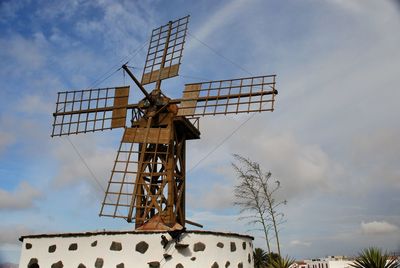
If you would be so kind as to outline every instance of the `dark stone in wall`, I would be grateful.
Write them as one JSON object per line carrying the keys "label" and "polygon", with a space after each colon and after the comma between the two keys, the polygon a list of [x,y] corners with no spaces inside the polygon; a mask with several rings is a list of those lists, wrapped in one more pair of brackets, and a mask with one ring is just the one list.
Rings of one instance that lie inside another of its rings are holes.
{"label": "dark stone in wall", "polygon": [[228,268],[230,266],[230,262],[228,260],[225,265],[225,268]]}
{"label": "dark stone in wall", "polygon": [[30,243],[26,243],[25,246],[26,249],[31,249],[32,248],[32,244]]}
{"label": "dark stone in wall", "polygon": [[116,265],[116,268],[124,268],[124,263],[119,263],[121,264]]}
{"label": "dark stone in wall", "polygon": [[176,268],[184,268],[184,266],[180,263],[179,262],[176,266]]}
{"label": "dark stone in wall", "polygon": [[72,245],[71,243],[68,249],[68,250],[73,251],[77,250],[78,246],[77,247],[77,243],[72,243]]}
{"label": "dark stone in wall", "polygon": [[205,250],[206,246],[205,244],[201,242],[196,242],[198,243],[195,243],[193,248],[194,252],[203,251]]}
{"label": "dark stone in wall", "polygon": [[95,268],[102,268],[103,267],[104,261],[102,258],[97,258],[95,262]]}
{"label": "dark stone in wall", "polygon": [[38,264],[36,263],[34,263],[30,265],[29,264],[28,268],[40,268]]}
{"label": "dark stone in wall", "polygon": [[194,261],[196,260],[196,257],[191,257],[191,260]]}
{"label": "dark stone in wall", "polygon": [[50,247],[49,245],[48,252],[51,253],[55,252],[56,248],[56,245],[51,245]]}
{"label": "dark stone in wall", "polygon": [[32,267],[33,264],[38,264],[38,259],[36,258],[31,258],[28,264],[28,268]]}
{"label": "dark stone in wall", "polygon": [[219,266],[217,262],[214,262],[212,266],[210,267],[213,268],[219,268]]}
{"label": "dark stone in wall", "polygon": [[51,268],[63,268],[64,266],[62,262],[63,261],[58,261],[58,262],[51,265]]}
{"label": "dark stone in wall", "polygon": [[251,263],[251,254],[249,252],[248,257],[248,262]]}
{"label": "dark stone in wall", "polygon": [[117,242],[113,241],[110,247],[110,250],[117,251],[121,251],[122,249],[122,244],[119,242]]}
{"label": "dark stone in wall", "polygon": [[230,248],[231,252],[237,251],[236,250],[236,246],[235,242],[230,242]]}
{"label": "dark stone in wall", "polygon": [[169,241],[166,237],[165,235],[161,235],[161,240],[162,238],[161,243],[161,244],[163,247],[165,249],[169,242]]}
{"label": "dark stone in wall", "polygon": [[168,259],[172,258],[172,255],[165,253],[163,255],[164,259],[168,260]]}
{"label": "dark stone in wall", "polygon": [[218,242],[217,245],[217,247],[222,248],[224,247],[224,244],[222,242]]}
{"label": "dark stone in wall", "polygon": [[185,244],[177,243],[176,242],[175,247],[178,251],[181,250],[186,249],[189,245],[190,244]]}
{"label": "dark stone in wall", "polygon": [[241,261],[238,265],[238,268],[243,268],[243,263]]}
{"label": "dark stone in wall", "polygon": [[246,248],[246,242],[243,242],[242,245],[243,250],[247,249]]}
{"label": "dark stone in wall", "polygon": [[146,241],[142,241],[138,243],[135,248],[136,251],[141,253],[143,254],[147,251],[149,247],[148,243],[144,242]]}
{"label": "dark stone in wall", "polygon": [[153,261],[148,263],[150,268],[159,268],[160,266],[160,262],[156,261]]}
{"label": "dark stone in wall", "polygon": [[85,268],[87,267],[83,264],[81,262],[78,266],[78,268]]}
{"label": "dark stone in wall", "polygon": [[93,247],[97,246],[97,240],[93,242],[91,244],[92,248]]}

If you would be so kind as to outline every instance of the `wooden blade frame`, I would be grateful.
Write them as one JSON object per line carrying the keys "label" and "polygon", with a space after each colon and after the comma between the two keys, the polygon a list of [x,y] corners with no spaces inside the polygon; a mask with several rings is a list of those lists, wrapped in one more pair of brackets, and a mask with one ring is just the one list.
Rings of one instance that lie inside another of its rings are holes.
{"label": "wooden blade frame", "polygon": [[[275,75],[268,75],[262,76],[242,78],[229,80],[212,81],[208,82],[191,84],[186,84],[185,88],[179,109],[178,115],[189,116],[198,116],[224,114],[230,114],[245,113],[267,111],[274,111],[275,94],[279,93],[275,90]],[[264,105],[269,102],[269,105]]]}
{"label": "wooden blade frame", "polygon": [[231,114],[267,111],[274,111],[274,106],[275,96],[277,92],[275,89],[275,75],[252,77],[228,80],[213,81],[201,83],[186,84],[178,114],[182,116],[199,116],[223,114]]}
{"label": "wooden blade frame", "polygon": [[72,91],[59,92],[56,105],[56,112],[53,114],[54,118],[52,136],[58,136],[82,133],[90,132],[121,127],[125,127],[128,101],[129,95],[129,87],[116,87],[114,88],[106,88]]}
{"label": "wooden blade frame", "polygon": [[152,33],[142,77],[141,84],[143,85],[173,77],[178,75],[186,35],[189,16],[186,16],[153,30]]}

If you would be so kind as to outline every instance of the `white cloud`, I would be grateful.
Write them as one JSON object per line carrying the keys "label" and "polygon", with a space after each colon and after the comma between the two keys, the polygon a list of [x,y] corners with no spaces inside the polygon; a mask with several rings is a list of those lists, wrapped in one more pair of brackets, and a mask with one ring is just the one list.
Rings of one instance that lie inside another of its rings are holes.
{"label": "white cloud", "polygon": [[[341,187],[335,185],[335,180],[342,171],[340,165],[330,158],[328,154],[318,144],[307,144],[297,139],[293,133],[287,132],[283,133],[275,131],[269,131],[267,124],[260,124],[262,118],[258,117],[250,121],[213,153],[203,160],[194,170],[190,169],[211,151],[240,123],[229,118],[220,118],[214,117],[209,120],[202,121],[202,139],[189,145],[188,166],[190,171],[187,176],[188,180],[188,190],[190,194],[187,195],[189,207],[200,209],[220,210],[233,207],[234,196],[233,191],[237,182],[235,173],[230,163],[234,160],[232,153],[237,153],[259,163],[264,171],[272,171],[272,182],[279,179],[282,188],[277,193],[276,199],[292,201],[312,197],[321,191],[326,194],[336,190]],[[200,176],[201,180],[196,179],[192,180],[193,176]],[[224,130],[220,129],[223,124]]]}
{"label": "white cloud", "polygon": [[47,115],[51,115],[53,108],[53,104],[50,103],[45,101],[42,96],[38,95],[34,95],[30,94],[32,95],[24,95],[20,101],[16,104],[16,110],[20,112],[23,112],[29,114],[36,114],[41,113]]}
{"label": "white cloud", "polygon": [[254,226],[250,226],[243,221],[238,220],[238,216],[236,215],[219,213],[215,213],[208,211],[189,211],[187,218],[188,219],[201,224],[205,226],[205,230],[212,230],[228,232],[233,232],[244,233],[255,227]]}
{"label": "white cloud", "polygon": [[[47,128],[50,123],[50,120],[46,121],[34,116],[36,111],[24,111],[24,108],[19,106],[20,102],[18,99],[18,101],[6,103],[12,107],[0,116],[0,151],[10,145],[14,144],[12,153],[19,156],[21,158],[17,162],[23,161],[28,157],[32,155],[39,155],[42,157],[46,151],[46,147],[49,136]],[[38,111],[37,112],[49,106],[45,105],[41,107],[37,107]],[[29,138],[26,137],[29,132]],[[48,119],[50,119],[49,115]]]}
{"label": "white cloud", "polygon": [[[148,3],[144,1],[138,2],[134,4],[125,4],[114,1],[105,0],[103,1],[92,2],[93,7],[101,11],[101,16],[94,18],[77,20],[75,27],[77,32],[86,38],[93,36],[94,37],[98,38],[102,35],[103,39],[108,41],[103,43],[110,54],[118,59],[125,57],[133,52],[132,51],[140,45],[140,44],[149,33],[150,28],[156,24],[150,22],[153,16],[151,15],[152,9],[148,7]],[[136,31],[136,29],[140,29],[140,31]]]}
{"label": "white cloud", "polygon": [[379,12],[385,9],[386,9],[387,12],[393,12],[392,7],[393,7],[392,3],[396,4],[400,1],[396,0],[387,0],[377,1],[357,0],[327,0],[326,2],[337,6],[347,11],[360,14],[369,12],[372,10]]}
{"label": "white cloud", "polygon": [[31,229],[24,225],[18,224],[14,225],[0,225],[0,245],[1,243],[8,244],[15,244],[20,245],[20,243],[18,240],[19,237],[23,235],[32,234],[33,232]]}
{"label": "white cloud", "polygon": [[361,224],[361,229],[363,233],[368,234],[385,234],[397,232],[399,229],[399,227],[395,225],[389,223],[385,221],[380,221],[364,222],[364,220]]}
{"label": "white cloud", "polygon": [[311,242],[307,242],[298,240],[293,240],[289,242],[290,246],[302,246],[309,247],[313,244]]}
{"label": "white cloud", "polygon": [[45,5],[41,6],[41,8],[37,9],[34,15],[42,18],[61,20],[67,20],[73,17],[78,11],[88,7],[90,4],[83,1],[77,1],[47,1]]}
{"label": "white cloud", "polygon": [[[334,189],[333,179],[341,172],[341,168],[319,145],[306,143],[297,139],[295,134],[287,131],[283,132],[269,130],[270,127],[265,124],[260,124],[263,118],[259,117],[250,121],[211,155],[199,165],[196,169],[202,168],[217,167],[222,177],[223,175],[228,185],[233,186],[235,183],[235,176],[229,163],[233,160],[232,153],[237,153],[259,163],[265,171],[271,171],[273,176],[274,180],[279,180],[282,184],[282,192],[284,200],[306,195],[310,196],[316,191],[320,190],[327,191]],[[190,159],[196,158],[194,161],[211,151],[219,142],[239,124],[238,122],[227,118],[218,118],[216,117],[211,120],[205,120],[202,124],[202,128],[207,130],[203,132],[202,140],[195,142],[191,148]],[[221,125],[224,126],[225,131],[221,130]],[[189,163],[188,166],[191,167],[195,164]],[[269,114],[268,116],[274,116],[274,114]]]}
{"label": "white cloud", "polygon": [[0,130],[0,153],[2,153],[6,148],[8,146],[14,143],[15,141],[15,136],[10,133],[3,131]]}
{"label": "white cloud", "polygon": [[43,36],[41,33],[37,33],[31,38],[26,38],[22,36],[14,34],[15,35],[10,35],[5,38],[0,39],[0,54],[4,59],[10,58],[14,64],[10,66],[3,66],[8,68],[5,70],[18,66],[18,72],[20,75],[22,71],[33,71],[38,69],[42,67],[45,61],[45,57],[41,51],[45,49],[45,41]]}
{"label": "white cloud", "polygon": [[326,153],[317,144],[303,144],[299,141],[290,133],[282,133],[277,135],[272,135],[258,136],[253,144],[253,150],[258,147],[262,153],[258,159],[263,159],[264,164],[273,174],[274,178],[280,180],[284,183],[283,187],[290,189],[289,196],[293,196],[310,192],[311,189],[327,190],[330,186],[330,179],[333,174],[337,173],[333,162]]}
{"label": "white cloud", "polygon": [[198,209],[215,210],[224,209],[229,208],[233,206],[234,199],[233,188],[232,184],[228,183],[226,184],[216,183],[205,188],[200,189],[196,189],[196,191],[191,192],[191,195],[187,196],[188,205],[192,208]]}
{"label": "white cloud", "polygon": [[197,32],[194,34],[201,40],[205,40],[216,28],[221,27],[221,28],[225,25],[231,20],[237,20],[237,14],[243,11],[244,6],[249,3],[244,0],[236,0],[234,1],[230,1],[224,6],[211,15]]}
{"label": "white cloud", "polygon": [[[82,182],[88,183],[93,186],[92,190],[99,193],[103,191],[111,173],[111,169],[115,159],[117,148],[110,147],[99,141],[100,138],[94,134],[83,134],[79,136],[56,138],[62,140],[57,142],[53,148],[52,154],[58,163],[58,171],[52,183],[56,188],[70,186]],[[102,188],[101,190],[98,184],[100,184]],[[109,131],[107,135],[111,135]],[[68,139],[72,142],[70,143],[67,139]]]}
{"label": "white cloud", "polygon": [[11,192],[7,191],[3,189],[0,189],[0,210],[20,210],[27,209],[33,207],[35,201],[41,197],[42,193],[37,189],[33,187],[27,182],[21,182],[15,190]]}
{"label": "white cloud", "polygon": [[0,22],[6,22],[11,19],[13,19],[16,17],[17,13],[23,6],[23,1],[1,1],[0,4]]}
{"label": "white cloud", "polygon": [[360,12],[363,4],[364,6],[366,1],[360,0],[331,0],[329,1],[328,1],[341,7],[346,10],[352,11],[355,12]]}
{"label": "white cloud", "polygon": [[[34,233],[30,228],[24,225],[18,224],[9,225],[7,224],[0,224],[0,265],[5,262],[18,263],[20,258],[21,252],[20,253],[22,243],[19,240],[20,237],[24,235],[30,235]],[[18,265],[14,266],[18,268]],[[9,267],[14,267],[13,265]]]}
{"label": "white cloud", "polygon": [[[400,173],[400,168],[398,164],[398,160],[400,156],[400,144],[396,141],[400,135],[400,129],[392,128],[381,128],[358,136],[354,141],[350,156],[351,155],[352,164],[363,173],[364,179],[370,181],[369,185],[364,185],[364,188],[373,187],[377,184],[381,185],[385,184],[395,188],[400,189],[400,183],[399,179]],[[379,177],[379,181],[375,179]]]}

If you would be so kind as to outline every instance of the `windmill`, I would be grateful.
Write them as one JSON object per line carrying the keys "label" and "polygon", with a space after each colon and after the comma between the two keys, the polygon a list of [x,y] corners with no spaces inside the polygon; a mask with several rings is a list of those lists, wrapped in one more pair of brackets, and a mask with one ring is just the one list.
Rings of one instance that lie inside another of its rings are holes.
{"label": "windmill", "polygon": [[[100,215],[124,219],[135,224],[135,229],[173,229],[177,226],[185,227],[185,223],[197,225],[196,223],[186,220],[185,211],[186,164],[185,159],[186,141],[200,138],[198,123],[201,116],[233,114],[268,111],[273,111],[275,98],[275,75],[260,76],[186,84],[181,99],[169,99],[161,89],[161,81],[178,75],[185,41],[189,15],[166,24],[152,31],[141,82],[134,76],[127,65],[122,66],[143,94],[144,98],[137,103],[128,103],[130,91],[130,86],[59,92],[57,100],[52,133],[52,137],[120,128],[124,131],[101,207]],[[150,84],[155,86],[150,93],[143,87]],[[129,118],[130,124],[126,125]]]}

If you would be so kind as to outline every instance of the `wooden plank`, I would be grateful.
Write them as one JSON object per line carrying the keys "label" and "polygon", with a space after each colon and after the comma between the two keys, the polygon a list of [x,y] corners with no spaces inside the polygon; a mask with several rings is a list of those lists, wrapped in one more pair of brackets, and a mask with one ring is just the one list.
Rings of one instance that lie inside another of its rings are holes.
{"label": "wooden plank", "polygon": [[113,108],[112,113],[111,129],[112,128],[114,128],[125,127],[126,121],[127,108],[129,95],[129,87],[119,87],[115,89],[115,91],[114,102],[113,107],[122,107],[120,108]]}
{"label": "wooden plank", "polygon": [[123,142],[136,143],[145,143],[164,144],[168,144],[170,140],[170,132],[171,132],[170,128],[150,128],[149,130],[147,140],[145,136],[146,134],[146,128],[138,127],[140,128],[126,128],[123,138]]}
{"label": "wooden plank", "polygon": [[129,88],[131,87],[127,86],[124,86],[126,87],[116,87],[115,90],[115,98],[128,97],[129,95]]}
{"label": "wooden plank", "polygon": [[[178,75],[179,69],[180,64],[175,64],[168,67],[165,67],[161,69],[161,74],[160,78],[161,80],[173,77]],[[143,74],[141,84],[144,85],[157,81],[159,78],[159,74],[160,70],[155,70],[151,72]]]}
{"label": "wooden plank", "polygon": [[[189,116],[194,114],[197,103],[197,100],[195,100],[199,97],[201,86],[201,84],[192,84],[188,85],[185,85],[185,88],[182,99],[183,99],[179,108],[178,113],[179,116]],[[187,99],[189,100],[184,100]]]}

